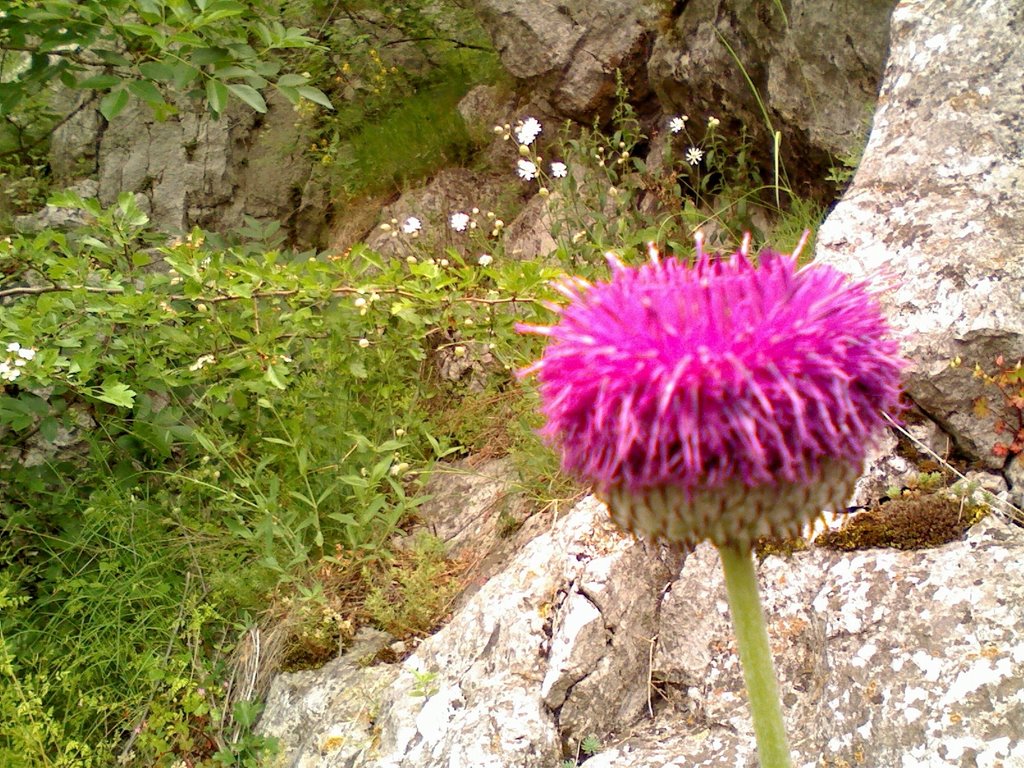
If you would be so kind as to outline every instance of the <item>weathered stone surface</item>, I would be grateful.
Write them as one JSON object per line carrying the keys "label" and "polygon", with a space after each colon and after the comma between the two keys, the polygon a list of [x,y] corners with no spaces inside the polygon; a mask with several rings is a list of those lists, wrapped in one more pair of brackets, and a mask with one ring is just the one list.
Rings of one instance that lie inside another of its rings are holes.
{"label": "weathered stone surface", "polygon": [[284,747],[274,766],[293,768],[341,768],[352,765],[352,760],[373,742],[372,724],[380,696],[397,674],[397,665],[378,664],[370,666],[375,656],[386,647],[391,639],[387,634],[363,628],[357,634],[351,647],[341,656],[318,670],[281,674],[274,679],[257,731],[261,735],[279,738]]}
{"label": "weathered stone surface", "polygon": [[888,40],[888,19],[895,0],[845,0],[829,3],[801,0],[781,4],[754,0],[695,0],[678,4],[669,29],[657,37],[648,64],[648,79],[665,112],[687,113],[698,126],[712,114],[722,120],[722,134],[737,135],[742,125],[751,137],[753,153],[763,162],[768,156],[774,141],[766,121],[783,134],[782,153],[791,180],[821,181],[836,158],[856,152],[863,142],[882,73]]}
{"label": "weathered stone surface", "polygon": [[[422,767],[459,765],[491,767],[556,765],[562,756],[562,740],[575,741],[590,733],[607,734],[640,716],[646,706],[648,661],[655,632],[657,601],[670,573],[663,562],[643,544],[622,535],[611,526],[601,504],[590,498],[557,524],[555,529],[527,544],[507,569],[486,584],[442,631],[424,641],[408,661],[386,697],[378,720],[379,750],[367,753],[360,765]],[[407,694],[422,675],[430,675],[437,693],[425,699]]]}
{"label": "weathered stone surface", "polygon": [[[675,558],[621,534],[608,523],[605,507],[590,497],[523,549],[511,564],[470,599],[446,627],[420,645],[379,700],[375,742],[347,764],[327,755],[294,765],[428,768],[458,765],[551,768],[584,737],[595,733],[609,747],[587,761],[598,768],[755,765],[755,747],[717,554],[706,544],[687,557],[679,572]],[[1019,764],[1024,758],[1024,531],[990,516],[974,527],[963,541],[919,551],[873,550],[843,553],[816,547],[787,559],[768,557],[758,568],[796,765],[944,766]],[[326,719],[343,729],[338,717],[310,717],[308,727],[323,734]]]}
{"label": "weathered stone surface", "polygon": [[[396,201],[381,209],[381,223],[388,225],[388,229],[375,228],[366,239],[367,246],[386,256],[406,257],[410,256],[443,258],[446,248],[453,247],[473,261],[488,248],[489,233],[495,218],[501,218],[502,201],[507,199],[513,176],[502,178],[461,168],[446,168],[424,183],[406,190]],[[477,226],[458,233],[450,227],[450,215],[457,211],[471,215]],[[414,238],[403,234],[400,227],[411,215],[421,220],[422,228]],[[487,218],[488,210],[495,216]]]}
{"label": "weathered stone surface", "polygon": [[[1012,458],[1008,465],[1006,472],[1006,476],[1009,486],[1009,498],[1010,502],[1019,508],[1024,510],[1024,459],[1020,458],[1023,454],[1019,454]],[[1020,519],[1024,522],[1024,515]]]}
{"label": "weathered stone surface", "polygon": [[[994,518],[974,528],[966,540],[935,549],[906,552],[871,550],[845,555],[818,548],[790,559],[768,558],[759,570],[796,765],[944,766],[1010,764],[1024,759],[1020,725],[1024,712],[1024,647],[1019,640],[1024,611],[1011,594],[1018,593],[1024,535]],[[715,552],[703,547],[688,559],[662,608],[661,641],[654,662],[653,680],[670,682],[663,711],[650,723],[643,724],[623,745],[593,759],[594,766],[708,766],[753,764],[753,736]],[[695,723],[688,728],[678,721],[687,717]]]}
{"label": "weathered stone surface", "polygon": [[[1004,459],[993,454],[995,420],[1009,415],[1000,411],[998,394],[970,374],[977,362],[989,369],[998,354],[1015,360],[1024,348],[1024,137],[1024,51],[1018,43],[1024,30],[1024,5],[971,0],[902,2],[893,15],[892,48],[871,136],[853,184],[818,233],[816,257],[857,276],[870,278],[883,289],[879,296],[902,339],[903,351],[911,363],[906,378],[907,390],[919,407],[949,433],[963,452],[995,469],[1003,466]],[[976,398],[987,395],[992,408],[987,417],[971,408]],[[961,366],[949,365],[958,356]]]}
{"label": "weathered stone surface", "polygon": [[870,450],[864,463],[864,472],[855,484],[854,491],[847,503],[851,506],[870,506],[886,494],[886,490],[892,485],[901,486],[920,472],[911,462],[897,454],[897,440],[889,431],[880,435],[875,445]]}
{"label": "weathered stone surface", "polygon": [[538,195],[531,200],[509,226],[505,235],[505,254],[518,260],[543,260],[557,249],[557,244],[551,233],[552,218],[551,207],[553,203],[557,204],[556,195],[546,198]]}
{"label": "weathered stone surface", "polygon": [[292,240],[302,245],[316,244],[325,238],[326,218],[322,184],[315,178],[310,161],[303,156],[303,125],[290,104],[277,94],[268,94],[268,112],[262,116],[238,105],[232,106],[220,120],[213,120],[199,104],[183,101],[178,114],[162,122],[155,120],[148,108],[134,103],[108,125],[93,107],[81,111],[55,135],[50,155],[63,181],[80,171],[91,172],[91,167],[83,168],[76,158],[94,159],[98,178],[98,195],[103,204],[110,204],[125,190],[143,195],[154,226],[168,232],[182,232],[196,225],[217,231],[239,226],[247,215],[262,221],[280,221]]}
{"label": "weathered stone surface", "polygon": [[620,70],[638,97],[644,95],[643,65],[655,15],[653,4],[620,0],[591,0],[587,2],[562,3],[549,0],[524,3],[513,0],[472,0],[469,4],[491,37],[505,67],[515,77],[530,81],[534,98],[548,107],[553,113],[589,121],[595,111],[600,111],[611,103],[615,89],[615,70]]}

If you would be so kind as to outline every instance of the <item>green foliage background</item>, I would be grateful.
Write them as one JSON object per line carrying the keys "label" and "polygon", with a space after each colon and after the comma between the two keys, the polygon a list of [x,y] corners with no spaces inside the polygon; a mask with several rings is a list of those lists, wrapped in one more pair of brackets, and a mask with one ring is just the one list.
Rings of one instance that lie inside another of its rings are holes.
{"label": "green foliage background", "polygon": [[[192,232],[176,241],[155,230],[129,193],[110,206],[47,186],[46,141],[67,111],[95,107],[110,121],[136,99],[167,120],[190,98],[220,118],[232,104],[263,112],[269,88],[318,117],[310,155],[325,169],[340,203],[394,191],[450,163],[473,163],[478,144],[454,106],[473,83],[502,80],[496,58],[472,17],[456,3],[324,2],[317,0],[14,0],[0,16],[0,180],[7,201],[0,218],[0,370],[9,371],[0,388],[0,766],[264,765],[276,745],[251,733],[260,711],[259,691],[243,685],[238,671],[246,634],[290,606],[300,626],[285,656],[301,660],[330,655],[359,622],[371,621],[401,635],[427,632],[443,614],[457,572],[429,539],[398,555],[389,544],[424,501],[423,481],[433,461],[494,443],[514,452],[524,481],[542,501],[575,493],[536,440],[533,396],[510,373],[536,356],[538,341],[515,334],[516,321],[546,322],[552,281],[570,271],[600,278],[609,249],[626,261],[644,258],[648,241],[684,253],[693,229],[713,221],[723,245],[754,227],[749,208],[779,197],[779,182],[765,183],[746,160],[746,140],[693,126],[667,146],[668,165],[650,170],[641,155],[649,145],[622,86],[611,130],[547,127],[546,147],[574,170],[564,178],[550,178],[542,162],[527,191],[548,195],[557,249],[549,264],[506,259],[495,214],[448,249],[414,237],[400,239],[403,258],[386,258],[360,244],[341,255],[288,249],[277,226],[250,222],[233,233]],[[438,354],[462,355],[484,347],[495,361],[483,392],[465,392],[433,375]],[[42,201],[76,214],[73,228],[28,233],[12,226],[13,214],[32,210]],[[790,247],[819,211],[791,197],[773,229],[778,247]],[[416,41],[419,57],[405,68],[386,64],[380,49],[397,40]],[[686,145],[701,147],[706,159],[700,167],[679,159]],[[641,213],[639,198],[653,193],[663,206]],[[507,168],[514,169],[521,150],[511,142]]]}

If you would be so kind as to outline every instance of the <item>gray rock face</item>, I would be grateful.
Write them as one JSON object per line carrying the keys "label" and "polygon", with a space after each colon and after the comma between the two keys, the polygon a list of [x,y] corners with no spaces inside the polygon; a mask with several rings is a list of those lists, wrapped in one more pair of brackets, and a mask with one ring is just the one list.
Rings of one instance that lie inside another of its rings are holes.
{"label": "gray rock face", "polygon": [[[970,375],[977,362],[990,371],[997,354],[1016,361],[1024,347],[1024,121],[1024,54],[1019,44],[1024,25],[1021,5],[996,2],[920,0],[902,3],[893,14],[892,48],[871,136],[853,184],[818,233],[816,257],[859,277],[869,277],[884,290],[879,295],[901,337],[911,367],[906,378],[908,392],[921,409],[944,428],[966,454],[998,469],[1005,461],[991,452],[996,439],[995,420],[1010,415],[1000,412],[1000,393]],[[977,398],[987,396],[992,410],[987,417],[971,408]],[[960,367],[949,365],[956,357],[963,359]]]}
{"label": "gray rock face", "polygon": [[[623,535],[609,524],[605,507],[591,497],[526,546],[505,570],[489,581],[440,632],[424,641],[374,704],[376,741],[345,762],[309,746],[293,752],[295,741],[312,742],[303,734],[347,727],[336,712],[304,717],[305,731],[280,734],[294,759],[289,765],[439,768],[456,765],[551,768],[591,733],[607,747],[586,762],[598,768],[755,765],[755,747],[717,554],[709,545],[700,547],[679,566],[677,558]],[[759,574],[796,765],[945,766],[1016,764],[1024,760],[1024,531],[987,517],[963,541],[920,551],[870,550],[846,553],[816,548],[787,559],[770,557],[760,565]]]}
{"label": "gray rock face", "polygon": [[386,647],[391,638],[386,634],[362,628],[346,653],[320,669],[279,675],[272,684],[258,730],[261,735],[280,738],[284,746],[277,764],[303,768],[352,766],[352,760],[373,743],[372,722],[376,712],[376,702],[398,672],[394,665],[379,664],[370,666],[374,657]]}
{"label": "gray rock face", "polygon": [[532,81],[535,96],[550,107],[554,113],[589,121],[594,113],[609,105],[615,89],[615,70],[619,69],[641,97],[644,89],[642,73],[655,12],[651,4],[620,0],[590,0],[565,3],[548,0],[526,3],[513,0],[472,0],[469,4],[491,37],[505,67],[515,77]]}
{"label": "gray rock face", "polygon": [[240,226],[245,216],[282,222],[293,239],[301,245],[317,244],[325,235],[323,191],[314,178],[311,163],[302,155],[303,129],[291,105],[275,94],[269,95],[269,111],[263,116],[241,107],[233,107],[219,120],[212,120],[198,105],[183,103],[179,114],[162,122],[156,121],[146,107],[131,105],[109,125],[92,109],[84,110],[55,135],[51,152],[57,173],[70,177],[80,168],[71,158],[95,158],[98,178],[98,195],[103,204],[110,204],[125,190],[145,196],[153,224],[162,231],[182,232],[196,225],[215,231]]}
{"label": "gray rock face", "polygon": [[783,132],[782,153],[792,178],[822,179],[837,157],[855,153],[862,144],[878,90],[888,42],[888,19],[895,0],[841,0],[827,4],[811,0],[795,0],[784,4],[751,0],[697,0],[676,4],[683,9],[671,19],[671,28],[657,37],[648,64],[648,79],[665,112],[685,113],[698,123],[713,115],[722,120],[722,132],[735,135],[741,126],[749,132],[754,150],[764,156],[774,142],[765,120]]}

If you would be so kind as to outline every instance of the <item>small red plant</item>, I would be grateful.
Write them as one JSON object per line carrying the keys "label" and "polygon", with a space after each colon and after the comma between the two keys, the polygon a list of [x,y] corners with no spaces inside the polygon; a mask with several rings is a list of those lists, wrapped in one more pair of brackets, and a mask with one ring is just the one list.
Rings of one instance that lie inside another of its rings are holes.
{"label": "small red plant", "polygon": [[[996,456],[1003,457],[1020,454],[1024,449],[1024,364],[1021,359],[1014,364],[1008,364],[1001,354],[994,359],[995,371],[991,373],[986,372],[979,363],[975,368],[973,375],[999,390],[1010,416],[1011,423],[1001,418],[996,420],[994,427],[996,434],[1000,436],[991,450]],[[987,412],[988,408],[987,397],[975,402],[976,411],[980,404]]]}

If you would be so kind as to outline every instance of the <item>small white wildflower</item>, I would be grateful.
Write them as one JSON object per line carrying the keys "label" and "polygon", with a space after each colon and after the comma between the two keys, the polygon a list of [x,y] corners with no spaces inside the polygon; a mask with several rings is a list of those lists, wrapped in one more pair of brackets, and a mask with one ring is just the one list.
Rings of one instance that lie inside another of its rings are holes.
{"label": "small white wildflower", "polygon": [[689,120],[687,116],[683,115],[674,117],[670,120],[668,126],[671,133],[676,134],[684,130],[686,121]]}
{"label": "small white wildflower", "polygon": [[697,165],[702,159],[704,154],[702,150],[696,147],[690,147],[686,153],[685,158],[688,163],[692,165]]}
{"label": "small white wildflower", "polygon": [[402,437],[406,434],[406,430],[403,428],[398,428],[395,432],[396,437]]}
{"label": "small white wildflower", "polygon": [[379,227],[381,230],[386,232],[391,230],[391,226],[389,223],[385,222],[379,225]]}
{"label": "small white wildflower", "polygon": [[370,341],[365,338],[360,338],[357,343],[360,348],[366,348],[370,346]]}
{"label": "small white wildflower", "polygon": [[36,355],[36,350],[33,348],[22,348],[17,351],[17,355],[22,358],[26,360],[32,360]]}
{"label": "small white wildflower", "polygon": [[17,368],[13,368],[5,362],[0,362],[0,379],[10,382],[14,381],[21,375],[21,371]]}
{"label": "small white wildflower", "polygon": [[14,365],[17,367],[23,367],[27,364],[27,360],[20,358],[16,358],[14,361]]}
{"label": "small white wildflower", "polygon": [[467,326],[473,326],[474,322],[473,318],[467,316],[464,320],[464,324]]}
{"label": "small white wildflower", "polygon": [[720,124],[720,120],[716,117],[713,116],[708,119],[708,126],[710,130],[716,127]]}
{"label": "small white wildflower", "polygon": [[204,367],[204,366],[215,362],[215,357],[209,353],[201,356],[193,363],[189,366],[189,370],[194,372]]}
{"label": "small white wildflower", "polygon": [[493,262],[493,257],[488,254],[483,254],[478,258],[477,262],[479,266],[485,267],[489,265]]}
{"label": "small white wildflower", "polygon": [[361,308],[365,307],[367,303],[365,298],[360,297],[355,300],[354,304],[357,308]]}
{"label": "small white wildflower", "polygon": [[449,260],[445,258],[442,258],[439,263],[439,265],[443,268],[448,267],[450,264]]}
{"label": "small white wildflower", "polygon": [[502,229],[505,225],[502,219],[496,219],[494,222],[494,227],[497,231],[498,230]]}
{"label": "small white wildflower", "polygon": [[402,233],[409,235],[413,235],[419,232],[423,226],[421,222],[417,217],[411,216],[402,223]]}
{"label": "small white wildflower", "polygon": [[567,167],[565,163],[559,161],[551,162],[550,169],[551,176],[555,178],[564,178],[567,174]]}
{"label": "small white wildflower", "polygon": [[532,162],[525,159],[520,159],[518,162],[518,175],[524,180],[529,181],[535,179],[537,172],[537,166]]}
{"label": "small white wildflower", "polygon": [[21,345],[17,342],[8,343],[6,348],[8,352],[13,353],[17,353],[21,349]]}
{"label": "small white wildflower", "polygon": [[537,136],[541,133],[542,129],[541,123],[533,117],[529,117],[517,126],[515,133],[518,142],[522,145],[529,145],[533,143]]}
{"label": "small white wildflower", "polygon": [[465,357],[466,353],[466,348],[460,345],[453,348],[453,352],[454,356],[458,358]]}
{"label": "small white wildflower", "polygon": [[419,262],[418,261],[418,260],[415,256],[411,255],[405,258],[408,264],[413,265]]}
{"label": "small white wildflower", "polygon": [[390,475],[394,477],[398,477],[404,475],[408,470],[410,466],[407,462],[401,462],[397,464],[392,466],[389,471]]}
{"label": "small white wildflower", "polygon": [[450,218],[450,225],[453,230],[460,232],[464,232],[469,223],[470,219],[469,215],[460,211],[452,214]]}
{"label": "small white wildflower", "polygon": [[471,214],[475,216],[479,214],[480,213],[480,209],[476,207],[475,207],[471,209]]}

